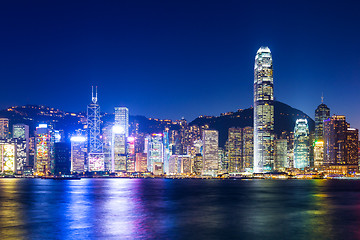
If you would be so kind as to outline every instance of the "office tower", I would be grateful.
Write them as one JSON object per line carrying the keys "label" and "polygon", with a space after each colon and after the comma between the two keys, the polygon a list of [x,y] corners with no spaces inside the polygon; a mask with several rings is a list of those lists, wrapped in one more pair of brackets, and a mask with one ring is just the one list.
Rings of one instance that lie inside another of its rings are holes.
{"label": "office tower", "polygon": [[39,175],[49,175],[53,173],[54,171],[54,140],[51,127],[46,124],[38,124],[40,125],[36,128],[35,145],[35,170],[38,176]]}
{"label": "office tower", "polygon": [[192,173],[192,163],[190,155],[171,155],[169,159],[169,173],[170,175],[181,174],[186,174],[188,175]]}
{"label": "office tower", "polygon": [[24,124],[14,124],[13,127],[13,135],[12,133],[13,138],[20,139],[29,139],[29,126]]}
{"label": "office tower", "polygon": [[242,151],[243,150],[242,143],[242,129],[240,128],[229,128],[228,133],[228,139],[226,143],[227,157],[228,155],[229,164],[228,171],[231,173],[236,172],[240,172],[243,170]]}
{"label": "office tower", "polygon": [[98,103],[97,92],[97,86],[94,94],[93,88],[92,91],[92,102],[88,105],[87,110],[87,125],[89,133],[88,134],[88,140],[89,142],[88,147],[89,151],[88,158],[88,172],[97,171],[105,171],[104,160],[103,145],[101,140],[100,129],[101,120],[100,119],[100,107]]}
{"label": "office tower", "polygon": [[347,128],[346,134],[345,147],[345,163],[348,165],[358,165],[359,159],[358,155],[359,153],[359,144],[358,129],[352,128]]}
{"label": "office tower", "polygon": [[222,173],[227,173],[229,168],[229,165],[228,154],[226,150],[219,147],[218,149],[219,155],[219,171],[224,172]]}
{"label": "office tower", "polygon": [[128,108],[124,107],[115,107],[115,125],[119,125],[120,126],[124,129],[124,133],[127,138],[129,135],[129,112]]}
{"label": "office tower", "polygon": [[303,169],[310,166],[309,158],[309,130],[308,126],[307,119],[297,119],[296,122],[294,130],[294,168]]}
{"label": "office tower", "polygon": [[102,139],[101,139],[103,144],[104,162],[104,167],[105,171],[107,171],[111,172],[112,170],[112,133],[113,123],[107,123],[102,129]]}
{"label": "office tower", "polygon": [[169,172],[169,159],[172,154],[170,142],[169,135],[170,134],[166,131],[163,132],[163,137],[164,155],[164,171],[167,175]]}
{"label": "office tower", "polygon": [[324,121],[324,164],[327,165],[334,165],[332,164],[338,165],[345,164],[345,154],[346,134],[348,127],[345,116],[339,115],[333,115],[332,117]]}
{"label": "office tower", "polygon": [[75,135],[70,138],[71,144],[71,169],[70,167],[71,172],[73,172],[80,173],[85,171],[86,169],[85,163],[86,157],[86,150],[87,152],[86,145],[86,137],[79,135]]}
{"label": "office tower", "polygon": [[29,126],[24,124],[17,124],[13,125],[13,138],[16,142],[16,166],[17,172],[23,172],[25,166],[29,166],[29,137]]}
{"label": "office tower", "polygon": [[218,131],[214,130],[204,130],[203,133],[203,145],[204,143],[203,150],[203,166],[202,175],[206,175],[215,176],[217,175],[219,159],[218,150]]}
{"label": "office tower", "polygon": [[126,167],[126,171],[130,173],[135,172],[135,164],[136,160],[135,151],[135,138],[133,137],[128,137],[127,140],[127,150]]}
{"label": "office tower", "polygon": [[248,172],[252,171],[253,167],[254,151],[254,131],[253,127],[244,127],[242,131],[243,133],[242,145],[243,149],[242,151],[243,165],[243,170]]}
{"label": "office tower", "polygon": [[145,153],[136,153],[136,154],[135,171],[138,172],[147,172],[147,154]]}
{"label": "office tower", "polygon": [[197,175],[201,175],[203,167],[203,156],[199,153],[197,153],[193,158],[193,172]]}
{"label": "office tower", "polygon": [[5,174],[11,174],[15,173],[16,169],[16,144],[10,139],[0,139],[0,156],[1,172]]}
{"label": "office tower", "polygon": [[275,142],[275,170],[278,171],[284,171],[285,169],[286,164],[287,160],[287,150],[288,148],[287,143],[287,139],[277,139],[273,142]]}
{"label": "office tower", "polygon": [[152,135],[146,137],[147,141],[147,167],[148,171],[154,173],[155,171],[155,163],[157,167],[159,169],[160,163],[163,164],[164,155],[163,140],[163,135],[161,134],[152,134]]}
{"label": "office tower", "polygon": [[260,47],[255,57],[254,76],[254,164],[253,166],[254,172],[272,171],[274,166],[274,108],[273,85],[273,68],[271,50],[267,47]]}
{"label": "office tower", "polygon": [[124,129],[122,126],[118,125],[114,125],[112,129],[112,141],[111,145],[112,161],[112,166],[111,171],[114,172],[121,172],[119,171],[125,172],[126,170],[126,161],[127,157],[126,150],[126,138],[125,134]]}
{"label": "office tower", "polygon": [[9,119],[7,118],[0,118],[0,139],[5,139],[9,137]]}
{"label": "office tower", "polygon": [[316,140],[314,144],[314,166],[315,168],[319,168],[319,167],[323,166],[324,156],[324,141],[322,140]]}
{"label": "office tower", "polygon": [[322,99],[321,103],[317,108],[315,111],[315,140],[322,140],[323,138],[323,123],[326,119],[330,118],[330,110],[323,102],[323,96]]}
{"label": "office tower", "polygon": [[70,155],[70,147],[68,143],[66,142],[55,142],[54,145],[54,155],[55,169],[54,171],[56,175],[61,175],[70,173],[71,164]]}

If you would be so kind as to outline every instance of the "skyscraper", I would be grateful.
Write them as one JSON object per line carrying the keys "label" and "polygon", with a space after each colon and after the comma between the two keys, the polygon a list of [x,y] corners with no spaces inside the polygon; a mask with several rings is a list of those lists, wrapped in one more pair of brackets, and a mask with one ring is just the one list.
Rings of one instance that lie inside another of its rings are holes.
{"label": "skyscraper", "polygon": [[0,118],[0,139],[4,139],[9,137],[9,119],[7,118]]}
{"label": "skyscraper", "polygon": [[24,168],[24,167],[29,165],[29,126],[24,124],[16,124],[14,125],[13,126],[13,138],[16,142],[16,165],[17,171],[23,172]]}
{"label": "skyscraper", "polygon": [[115,107],[115,125],[117,125],[123,128],[124,130],[124,135],[125,133],[126,139],[129,135],[129,112],[128,108],[124,107]]}
{"label": "skyscraper", "polygon": [[310,166],[309,155],[309,130],[308,126],[307,119],[297,119],[296,122],[294,130],[294,168],[303,169]]}
{"label": "skyscraper", "polygon": [[240,128],[229,128],[228,133],[228,139],[226,143],[226,147],[228,158],[229,164],[228,171],[231,172],[240,172],[243,170],[242,151],[243,150],[242,145],[242,129]]}
{"label": "skyscraper", "polygon": [[271,50],[267,47],[260,47],[255,57],[254,76],[254,164],[253,168],[254,172],[272,171],[274,167],[274,108],[273,85],[273,68]]}
{"label": "skyscraper", "polygon": [[330,118],[330,110],[323,102],[323,98],[322,96],[322,101],[315,111],[315,140],[322,140],[323,138],[323,123],[326,119]]}
{"label": "skyscraper", "polygon": [[219,163],[218,142],[218,131],[214,130],[204,130],[203,133],[203,145],[204,143],[203,150],[203,168],[202,175],[207,175],[216,176],[218,169]]}
{"label": "skyscraper", "polygon": [[88,171],[104,171],[104,159],[103,146],[102,142],[100,138],[100,107],[98,103],[97,92],[97,88],[96,86],[95,96],[92,88],[92,102],[88,105],[87,110],[87,122],[89,134],[88,132],[89,149],[88,162]]}
{"label": "skyscraper", "polygon": [[159,164],[163,164],[164,154],[163,139],[163,135],[161,134],[151,134],[153,135],[147,137],[147,145],[146,149],[147,151],[147,168],[149,172],[154,172],[155,170],[155,165],[158,166]]}
{"label": "skyscraper", "polygon": [[85,167],[86,149],[86,138],[83,136],[80,135],[76,136],[72,136],[70,140],[71,140],[71,166],[70,171],[73,172],[81,173],[81,172],[85,171]]}
{"label": "skyscraper", "polygon": [[112,129],[112,139],[111,148],[112,162],[112,166],[111,171],[114,172],[118,172],[120,171],[125,172],[126,170],[126,157],[127,159],[126,150],[126,139],[124,129],[122,126],[118,125],[114,125]]}
{"label": "skyscraper", "polygon": [[40,125],[36,128],[35,145],[36,143],[35,165],[35,169],[38,175],[48,175],[54,172],[54,141],[51,127],[46,124],[38,124]]}

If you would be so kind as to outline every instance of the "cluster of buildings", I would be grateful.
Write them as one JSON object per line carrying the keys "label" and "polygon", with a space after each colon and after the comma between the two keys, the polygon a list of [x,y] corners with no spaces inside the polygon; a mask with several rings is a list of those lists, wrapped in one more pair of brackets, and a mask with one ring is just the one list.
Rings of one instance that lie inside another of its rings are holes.
{"label": "cluster of buildings", "polygon": [[344,115],[330,115],[330,109],[322,102],[315,111],[315,131],[311,131],[307,119],[297,119],[293,131],[276,134],[274,130],[274,108],[272,56],[269,47],[261,47],[256,54],[254,72],[254,112],[253,125],[242,128],[234,127],[228,129],[228,137],[224,147],[219,147],[219,132],[205,124],[202,126],[190,125],[183,119],[173,122],[168,120],[163,130],[150,133],[140,132],[139,123],[129,121],[129,109],[125,107],[115,107],[113,121],[102,122],[96,89],[92,91],[92,100],[87,109],[87,116],[82,128],[76,130],[67,136],[62,129],[56,130],[52,123],[38,125],[33,133],[27,124],[14,124],[10,130],[9,119],[0,118],[0,154],[1,170],[3,174],[46,176],[69,174],[89,175],[134,176],[202,177],[233,176],[242,176],[280,173],[290,175],[334,175],[351,176],[359,171],[359,147],[358,130],[350,127]]}

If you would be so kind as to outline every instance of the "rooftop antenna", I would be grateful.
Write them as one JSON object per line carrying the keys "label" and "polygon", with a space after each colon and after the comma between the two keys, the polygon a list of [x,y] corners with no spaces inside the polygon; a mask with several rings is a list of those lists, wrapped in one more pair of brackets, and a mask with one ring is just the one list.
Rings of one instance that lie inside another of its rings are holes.
{"label": "rooftop antenna", "polygon": [[324,97],[322,92],[321,102],[323,105],[323,101]]}
{"label": "rooftop antenna", "polygon": [[94,89],[92,85],[92,101],[93,103],[97,103],[97,85],[95,89],[96,92],[95,93],[95,98],[94,95]]}

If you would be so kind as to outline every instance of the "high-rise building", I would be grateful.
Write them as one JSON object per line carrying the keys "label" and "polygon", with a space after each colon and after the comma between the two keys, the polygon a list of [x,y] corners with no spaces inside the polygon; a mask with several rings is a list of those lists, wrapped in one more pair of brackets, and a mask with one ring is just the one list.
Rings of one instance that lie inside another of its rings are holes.
{"label": "high-rise building", "polygon": [[287,152],[288,148],[287,143],[287,139],[276,139],[275,142],[275,170],[278,171],[283,171],[285,168],[287,160]]}
{"label": "high-rise building", "polygon": [[243,140],[242,144],[243,150],[242,149],[243,156],[242,154],[243,162],[243,170],[248,172],[252,171],[253,167],[254,149],[254,131],[253,127],[244,127],[243,130]]}
{"label": "high-rise building", "polygon": [[13,138],[16,142],[16,164],[17,172],[23,172],[25,166],[29,166],[29,137],[29,126],[24,124],[17,124],[13,125]]}
{"label": "high-rise building", "polygon": [[135,172],[135,164],[136,160],[135,151],[135,138],[133,137],[128,137],[127,140],[127,150],[126,167],[126,171],[130,173],[133,172]]}
{"label": "high-rise building", "polygon": [[54,173],[54,140],[52,132],[52,128],[46,124],[38,124],[40,125],[36,128],[35,145],[36,143],[35,150],[36,148],[35,155],[35,171],[36,171],[38,175],[49,175],[53,173]]}
{"label": "high-rise building", "polygon": [[85,163],[86,157],[86,150],[87,152],[86,145],[86,137],[79,135],[75,136],[72,136],[70,140],[71,140],[71,169],[70,167],[71,172],[75,172],[80,173],[85,171],[86,169]]}
{"label": "high-rise building", "polygon": [[100,107],[98,103],[97,92],[97,86],[94,94],[92,90],[92,102],[88,105],[87,110],[87,125],[89,133],[88,134],[89,148],[88,146],[89,151],[88,158],[88,172],[99,171],[104,171],[105,167],[104,163],[105,157],[103,151],[103,145],[101,140],[100,127],[101,122],[100,117]]}
{"label": "high-rise building", "polygon": [[309,155],[309,129],[307,121],[307,119],[297,119],[296,122],[294,130],[294,168],[303,169],[310,166]]}
{"label": "high-rise building", "polygon": [[71,173],[70,172],[71,165],[70,154],[70,147],[68,143],[66,142],[55,142],[54,145],[54,156],[55,168],[54,172],[58,175]]}
{"label": "high-rise building", "polygon": [[345,147],[345,163],[348,165],[358,165],[359,161],[358,151],[359,147],[359,133],[358,129],[352,128],[347,128],[346,134]]}
{"label": "high-rise building", "polygon": [[228,139],[226,143],[226,147],[229,164],[228,169],[228,171],[232,173],[237,172],[241,172],[243,169],[242,152],[243,148],[242,145],[243,141],[242,130],[241,128],[229,128],[228,133]]}
{"label": "high-rise building", "polygon": [[125,134],[124,129],[122,126],[118,125],[114,125],[112,129],[112,141],[111,145],[112,157],[112,166],[111,171],[114,172],[118,172],[120,171],[125,172],[126,170],[126,161],[127,157],[126,144],[126,138]]}
{"label": "high-rise building", "polygon": [[115,107],[115,125],[117,125],[123,128],[124,129],[124,133],[127,138],[129,135],[129,112],[128,108],[124,107]]}
{"label": "high-rise building", "polygon": [[147,154],[145,153],[136,153],[135,170],[137,172],[147,172]]}
{"label": "high-rise building", "polygon": [[0,139],[0,156],[1,172],[7,174],[11,174],[15,173],[16,169],[16,145],[12,140],[8,139]]}
{"label": "high-rise building", "polygon": [[201,175],[203,166],[203,156],[199,153],[197,154],[193,157],[193,172],[197,175]]}
{"label": "high-rise building", "polygon": [[274,167],[274,107],[273,84],[273,68],[271,50],[267,47],[260,47],[255,57],[254,78],[254,164],[253,166],[254,172],[272,171]]}
{"label": "high-rise building", "polygon": [[315,140],[322,140],[323,138],[323,128],[324,120],[330,118],[330,110],[323,102],[323,98],[322,96],[322,101],[315,111]]}
{"label": "high-rise building", "polygon": [[0,118],[0,139],[5,139],[9,137],[9,119],[7,118]]}
{"label": "high-rise building", "polygon": [[315,168],[319,168],[319,167],[323,166],[324,156],[324,141],[322,140],[316,140],[314,144],[314,166]]}
{"label": "high-rise building", "polygon": [[346,141],[346,137],[348,126],[345,116],[339,115],[333,115],[332,117],[324,121],[324,165],[339,165],[346,164],[345,151]]}
{"label": "high-rise building", "polygon": [[203,162],[203,166],[202,175],[207,175],[216,176],[217,174],[219,163],[218,142],[218,131],[216,130],[204,130],[203,133]]}
{"label": "high-rise building", "polygon": [[[149,172],[154,172],[154,167],[156,163],[162,163],[163,165],[164,154],[163,139],[163,135],[161,134],[153,134],[147,137],[147,168]],[[158,168],[161,165],[157,164]]]}

